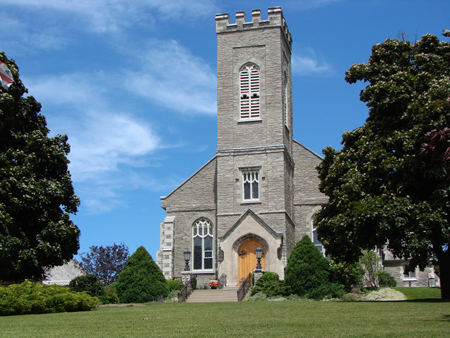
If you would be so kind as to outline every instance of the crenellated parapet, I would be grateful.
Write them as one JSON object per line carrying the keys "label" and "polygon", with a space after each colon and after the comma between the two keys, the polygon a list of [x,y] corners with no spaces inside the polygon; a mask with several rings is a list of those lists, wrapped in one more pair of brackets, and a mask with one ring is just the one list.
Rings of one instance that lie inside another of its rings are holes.
{"label": "crenellated parapet", "polygon": [[291,48],[292,38],[283,15],[281,7],[272,7],[268,9],[268,20],[261,20],[261,10],[258,9],[252,10],[252,22],[246,22],[246,15],[244,11],[240,11],[236,12],[236,23],[230,23],[230,17],[228,13],[222,14],[217,14],[215,18],[216,22],[216,34],[235,31],[249,30],[270,27],[280,27],[283,33],[289,48]]}

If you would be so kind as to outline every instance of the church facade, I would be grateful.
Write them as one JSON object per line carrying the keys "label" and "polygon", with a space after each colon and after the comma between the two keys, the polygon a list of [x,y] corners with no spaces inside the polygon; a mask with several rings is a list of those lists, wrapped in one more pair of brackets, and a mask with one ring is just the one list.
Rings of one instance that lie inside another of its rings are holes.
{"label": "church facade", "polygon": [[[316,236],[313,221],[314,215],[328,199],[318,189],[319,181],[316,167],[321,161],[321,157],[293,139],[293,123],[291,65],[292,38],[280,7],[268,8],[268,20],[261,20],[261,10],[253,10],[251,19],[248,23],[244,12],[236,12],[236,23],[230,23],[229,14],[219,14],[215,16],[217,39],[217,94],[218,146],[214,157],[168,195],[161,198],[161,205],[167,215],[160,225],[160,248],[157,252],[156,261],[167,279],[181,277],[185,267],[183,254],[185,250],[191,251],[190,270],[201,286],[226,273],[228,285],[236,285],[257,267],[255,251],[259,246],[263,251],[262,270],[278,273],[282,280],[288,257],[295,244],[305,235],[309,236],[319,250],[324,251]],[[385,249],[380,254],[384,268],[395,277],[399,286],[425,286],[439,283],[431,266],[423,272],[405,273],[404,268],[406,262],[395,258]]]}
{"label": "church facade", "polygon": [[293,247],[306,234],[314,238],[313,215],[327,199],[319,191],[316,167],[322,158],[293,139],[293,130],[291,65],[292,39],[280,7],[273,7],[268,9],[268,20],[262,20],[260,10],[253,10],[251,21],[246,23],[245,12],[236,12],[236,23],[230,23],[229,14],[216,14],[218,99],[217,108],[218,130],[218,148],[214,157],[171,193],[160,199],[167,215],[160,227],[161,245],[157,253],[157,262],[166,278],[181,276],[185,266],[183,252],[188,248],[191,252],[190,268],[200,281],[216,278],[223,274],[228,275],[228,285],[235,285],[256,268],[255,248],[259,247],[263,249],[262,265],[264,270],[278,273],[283,278],[287,259]]}

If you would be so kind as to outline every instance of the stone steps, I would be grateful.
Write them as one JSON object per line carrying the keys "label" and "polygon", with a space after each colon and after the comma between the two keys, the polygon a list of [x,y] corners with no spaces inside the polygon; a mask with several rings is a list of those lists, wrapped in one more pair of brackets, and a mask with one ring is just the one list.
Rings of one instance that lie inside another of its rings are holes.
{"label": "stone steps", "polygon": [[238,287],[225,287],[221,289],[194,290],[185,302],[189,303],[201,303],[224,302],[237,302],[237,293]]}

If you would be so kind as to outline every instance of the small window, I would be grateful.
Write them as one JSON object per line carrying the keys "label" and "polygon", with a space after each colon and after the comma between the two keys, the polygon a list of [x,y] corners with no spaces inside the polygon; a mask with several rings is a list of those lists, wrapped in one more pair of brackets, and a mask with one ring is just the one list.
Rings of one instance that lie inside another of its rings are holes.
{"label": "small window", "polygon": [[247,170],[242,172],[243,192],[243,201],[259,200],[260,197],[259,170]]}
{"label": "small window", "polygon": [[239,76],[240,90],[240,117],[242,120],[253,119],[260,119],[260,75],[259,70],[257,66],[253,64],[246,64],[241,68]]}
{"label": "small window", "polygon": [[203,218],[194,223],[192,230],[193,238],[193,270],[213,270],[213,228],[211,222]]}
{"label": "small window", "polygon": [[417,277],[416,274],[415,268],[411,268],[405,264],[403,274],[405,279],[411,278],[409,279],[415,279]]}

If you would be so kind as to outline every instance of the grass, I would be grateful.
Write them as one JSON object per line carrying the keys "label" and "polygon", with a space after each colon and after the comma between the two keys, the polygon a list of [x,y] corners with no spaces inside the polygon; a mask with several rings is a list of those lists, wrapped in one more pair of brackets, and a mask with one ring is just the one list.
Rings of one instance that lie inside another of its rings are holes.
{"label": "grass", "polygon": [[155,303],[140,307],[125,307],[99,308],[93,311],[83,312],[17,316],[0,317],[0,337],[186,337],[322,337],[448,337],[450,330],[450,309],[449,302],[429,301],[384,302],[325,302],[305,301],[297,302],[260,302],[191,304],[187,303]]}
{"label": "grass", "polygon": [[405,296],[407,300],[432,299],[440,299],[441,297],[441,292],[440,288],[436,288],[416,287],[393,287],[391,288],[397,291],[402,292]]}

